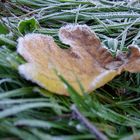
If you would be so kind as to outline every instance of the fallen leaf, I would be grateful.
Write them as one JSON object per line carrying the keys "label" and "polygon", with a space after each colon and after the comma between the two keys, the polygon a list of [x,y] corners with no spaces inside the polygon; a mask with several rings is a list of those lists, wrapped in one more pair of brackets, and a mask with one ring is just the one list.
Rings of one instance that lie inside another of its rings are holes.
{"label": "fallen leaf", "polygon": [[55,70],[60,74],[81,94],[83,94],[79,86],[78,80],[80,81],[85,91],[89,93],[94,90],[104,85],[111,80],[116,76],[120,74],[124,71],[135,72],[140,72],[140,49],[136,46],[129,46],[130,52],[126,53],[119,52],[116,58],[113,58],[111,54],[107,48],[102,45],[99,39],[96,35],[88,26],[84,25],[66,25],[68,26],[61,27],[59,31],[59,37],[61,41],[65,44],[70,45],[70,48],[66,49],[62,49],[56,44],[51,36],[44,35],[40,34],[28,34],[24,37],[19,38],[18,43],[18,48],[17,50],[19,54],[23,56],[27,63],[19,66],[19,73],[24,76],[27,80],[31,80],[44,88],[52,92],[63,95],[68,95],[66,87],[61,81],[56,74]]}

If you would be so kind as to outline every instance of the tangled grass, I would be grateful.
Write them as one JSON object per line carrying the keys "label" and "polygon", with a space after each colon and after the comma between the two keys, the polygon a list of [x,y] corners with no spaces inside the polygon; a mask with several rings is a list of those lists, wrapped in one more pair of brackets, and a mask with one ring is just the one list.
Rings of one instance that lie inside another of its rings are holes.
{"label": "tangled grass", "polygon": [[128,2],[110,2],[106,0],[93,1],[91,0],[11,0],[7,1],[1,0],[0,3],[0,140],[17,140],[21,139],[26,140],[86,140],[94,139],[127,140],[140,139],[140,74],[136,73],[135,74],[125,73],[117,77],[112,81],[89,95],[79,96],[75,90],[71,86],[63,77],[60,77],[65,84],[67,84],[70,97],[67,97],[55,95],[26,80],[18,74],[17,66],[25,62],[16,52],[17,38],[30,32],[33,32],[45,34],[53,36],[60,47],[67,47],[59,41],[57,33],[59,28],[65,24],[72,23],[86,24],[91,27],[109,49],[115,55],[117,50],[127,51],[127,45],[134,44],[139,45],[140,43],[139,36],[140,38],[140,4],[138,0]]}

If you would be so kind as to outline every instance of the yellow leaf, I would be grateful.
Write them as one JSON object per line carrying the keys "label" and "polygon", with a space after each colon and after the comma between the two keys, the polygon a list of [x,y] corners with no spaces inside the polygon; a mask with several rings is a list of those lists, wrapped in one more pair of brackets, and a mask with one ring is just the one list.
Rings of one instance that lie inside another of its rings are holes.
{"label": "yellow leaf", "polygon": [[[19,38],[18,43],[18,48],[17,50],[19,54],[23,56],[27,63],[19,66],[19,73],[24,76],[27,80],[31,80],[44,88],[52,92],[62,95],[68,95],[65,85],[63,84],[55,73],[54,69],[62,75],[80,94],[82,94],[78,83],[77,79],[80,81],[86,92],[90,92],[102,86],[111,80],[117,75],[125,70],[129,71],[134,72],[140,71],[140,65],[137,69],[132,66],[132,59],[133,63],[140,64],[138,58],[140,58],[140,55],[138,47],[130,47],[132,51],[132,55],[128,55],[128,53],[124,54],[120,53],[116,58],[113,58],[107,48],[103,47],[100,41],[93,31],[89,27],[85,25],[68,25],[63,27],[59,31],[59,39],[65,44],[71,45],[69,49],[62,49],[56,44],[51,36],[44,35],[40,34],[28,34],[24,37]],[[137,53],[137,59],[135,56]]]}

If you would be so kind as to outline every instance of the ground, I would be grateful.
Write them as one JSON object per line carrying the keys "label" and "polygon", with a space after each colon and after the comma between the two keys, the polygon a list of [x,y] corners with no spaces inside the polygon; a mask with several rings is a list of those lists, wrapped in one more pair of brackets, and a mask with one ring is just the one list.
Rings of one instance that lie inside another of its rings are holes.
{"label": "ground", "polygon": [[63,26],[70,23],[87,24],[99,37],[102,42],[111,52],[114,58],[118,50],[125,52],[127,51],[127,47],[131,44],[139,46],[140,42],[139,38],[140,34],[139,30],[140,24],[140,6],[139,1],[123,2],[112,2],[104,0],[95,1],[83,0],[14,0],[4,1],[0,0],[0,5],[0,139],[5,140],[17,140],[21,139],[30,140],[87,140],[93,139],[126,140],[140,139],[140,87],[140,77],[139,73],[132,73],[125,72],[115,78],[104,86],[89,94],[84,93],[84,96],[79,96],[75,90],[71,87],[71,83],[67,83],[61,75],[60,79],[67,85],[68,89],[69,97],[56,95],[42,88],[36,84],[26,80],[18,73],[18,65],[25,63],[25,60],[16,52],[17,48],[17,39],[22,36],[28,33],[40,33],[53,36],[56,42],[60,47],[65,48],[69,47],[60,42],[58,35],[58,29]]}

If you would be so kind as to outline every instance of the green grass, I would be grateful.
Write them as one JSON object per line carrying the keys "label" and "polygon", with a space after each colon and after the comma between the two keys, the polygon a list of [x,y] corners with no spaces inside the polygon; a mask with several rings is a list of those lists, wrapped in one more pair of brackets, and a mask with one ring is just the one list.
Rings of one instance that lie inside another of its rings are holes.
{"label": "green grass", "polygon": [[[59,76],[63,82],[67,85],[70,97],[59,96],[49,92],[34,84],[20,76],[17,69],[20,64],[24,63],[24,59],[16,53],[17,38],[29,32],[33,32],[45,34],[53,36],[60,47],[67,47],[58,40],[58,29],[62,26],[71,23],[87,24],[99,36],[102,41],[110,50],[115,55],[117,50],[126,51],[128,45],[133,44],[140,45],[139,36],[140,38],[140,3],[136,0],[128,3],[122,2],[111,2],[104,0],[95,1],[85,0],[11,0],[4,3],[0,2],[0,140],[17,140],[21,139],[26,140],[85,140],[96,139],[96,135],[94,131],[86,125],[88,121],[92,128],[95,127],[98,132],[110,140],[140,140],[140,74],[136,73],[135,74],[125,73],[122,74],[104,86],[95,91],[89,95],[79,96],[75,90],[71,86],[62,76]],[[22,26],[20,23],[26,19],[35,18],[32,24],[32,28],[27,24]],[[76,109],[73,109],[72,105],[76,106]],[[82,118],[78,116],[79,112]],[[83,121],[83,117],[87,121]]]}

